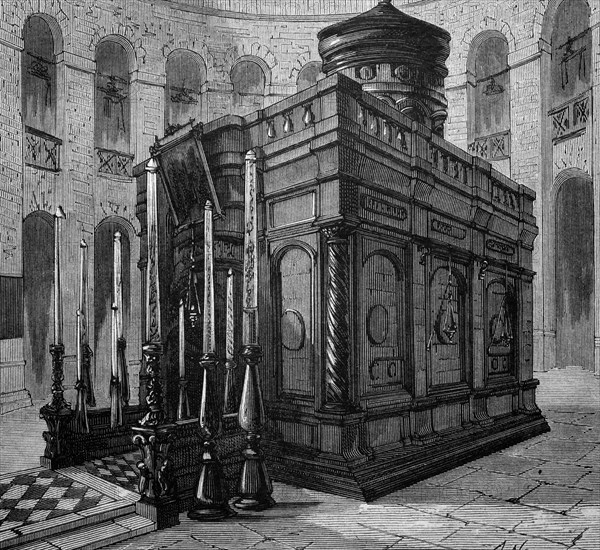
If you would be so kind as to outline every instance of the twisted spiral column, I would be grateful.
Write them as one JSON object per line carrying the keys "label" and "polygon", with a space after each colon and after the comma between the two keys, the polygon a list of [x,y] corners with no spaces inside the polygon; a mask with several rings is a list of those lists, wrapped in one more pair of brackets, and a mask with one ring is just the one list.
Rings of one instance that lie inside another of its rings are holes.
{"label": "twisted spiral column", "polygon": [[328,277],[326,306],[327,311],[325,380],[326,389],[325,396],[325,409],[344,410],[348,408],[349,402],[349,380],[348,371],[349,349],[349,325],[348,321],[349,303],[349,274],[350,264],[347,234],[345,228],[338,227],[324,229],[327,246],[327,265]]}

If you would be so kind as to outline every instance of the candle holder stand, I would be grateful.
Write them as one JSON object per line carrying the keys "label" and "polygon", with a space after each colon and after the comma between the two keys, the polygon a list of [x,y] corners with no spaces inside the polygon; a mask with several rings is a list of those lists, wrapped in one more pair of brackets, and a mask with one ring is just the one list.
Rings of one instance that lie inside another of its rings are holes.
{"label": "candle holder stand", "polygon": [[202,356],[200,363],[204,370],[202,393],[202,399],[200,407],[199,422],[203,438],[203,452],[201,462],[201,467],[195,497],[194,507],[188,512],[188,517],[197,521],[218,521],[236,514],[228,505],[227,496],[223,486],[223,474],[222,467],[215,449],[215,435],[218,430],[220,415],[209,398],[209,373],[214,373],[219,362],[216,354],[209,352]]}
{"label": "candle holder stand", "polygon": [[73,457],[70,455],[66,436],[73,414],[70,404],[65,400],[63,383],[64,377],[63,367],[64,347],[62,343],[50,344],[50,352],[52,356],[52,395],[51,402],[40,408],[40,417],[46,422],[48,430],[43,432],[43,437],[46,443],[44,455],[40,457],[40,465],[45,468],[56,469],[68,466],[73,464]]}
{"label": "candle holder stand", "polygon": [[259,344],[246,344],[242,350],[241,355],[246,364],[244,383],[238,414],[239,424],[246,433],[247,447],[243,452],[244,460],[240,477],[239,496],[234,503],[234,507],[245,510],[259,511],[274,506],[275,502],[271,495],[273,490],[260,445],[260,433],[265,421],[265,414],[258,368],[258,364],[262,357],[262,350]]}

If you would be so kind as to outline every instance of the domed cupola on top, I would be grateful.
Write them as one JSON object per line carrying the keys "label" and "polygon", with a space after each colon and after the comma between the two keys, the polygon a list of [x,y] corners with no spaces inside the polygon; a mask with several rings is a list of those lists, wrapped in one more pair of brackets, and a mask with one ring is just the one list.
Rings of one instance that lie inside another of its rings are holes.
{"label": "domed cupola on top", "polygon": [[402,112],[431,128],[435,132],[441,135],[447,114],[447,103],[444,91],[444,79],[448,73],[445,62],[449,54],[450,34],[442,28],[410,16],[396,9],[389,0],[381,0],[374,8],[358,16],[324,28],[318,33],[320,54],[323,61],[323,71],[326,75],[341,72],[362,84],[363,89],[395,106]]}

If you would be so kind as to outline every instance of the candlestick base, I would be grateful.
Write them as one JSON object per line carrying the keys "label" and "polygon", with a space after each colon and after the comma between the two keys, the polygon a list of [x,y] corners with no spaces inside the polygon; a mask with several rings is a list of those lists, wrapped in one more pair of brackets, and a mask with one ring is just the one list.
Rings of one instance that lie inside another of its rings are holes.
{"label": "candlestick base", "polygon": [[172,424],[161,424],[163,425],[145,427],[133,426],[133,443],[138,446],[142,454],[142,458],[137,464],[140,473],[139,488],[141,499],[136,504],[136,512],[150,519],[156,523],[158,529],[162,529],[179,524],[178,504],[175,487],[174,471],[170,451],[175,439],[175,432],[176,426]]}
{"label": "candlestick base", "polygon": [[262,357],[262,350],[259,344],[246,344],[240,354],[246,364],[246,368],[241,400],[238,415],[239,424],[247,434],[247,445],[243,452],[244,460],[240,478],[239,491],[239,497],[234,503],[235,507],[240,509],[258,511],[274,506],[275,502],[271,495],[273,490],[272,485],[265,463],[263,454],[260,448],[260,431],[265,422],[265,414],[258,368],[258,364]]}
{"label": "candlestick base", "polygon": [[204,450],[201,469],[196,491],[194,507],[188,513],[188,518],[198,521],[219,521],[236,514],[229,506],[222,483],[223,475],[220,463],[214,453],[214,442],[207,439],[204,443]]}
{"label": "candlestick base", "polygon": [[46,404],[40,410],[40,418],[43,418],[47,425],[48,430],[43,432],[43,438],[46,443],[46,447],[44,451],[44,455],[40,457],[40,466],[53,470],[69,466],[73,464],[73,458],[69,453],[67,439],[66,435],[74,412],[69,408],[55,408],[50,404]]}
{"label": "candlestick base", "polygon": [[235,508],[251,511],[260,511],[272,507],[276,504],[275,500],[271,497],[272,489],[272,484],[264,461],[264,457],[259,447],[260,436],[256,434],[249,434],[247,438],[247,448],[243,451],[244,461],[240,478],[240,494],[233,504]]}
{"label": "candlestick base", "polygon": [[69,452],[66,436],[73,414],[70,404],[64,398],[64,390],[62,383],[64,378],[63,369],[64,345],[60,343],[50,345],[50,352],[52,356],[52,400],[40,409],[40,418],[44,419],[49,429],[42,434],[46,444],[44,454],[40,459],[40,463],[44,468],[55,469],[73,464],[73,459]]}

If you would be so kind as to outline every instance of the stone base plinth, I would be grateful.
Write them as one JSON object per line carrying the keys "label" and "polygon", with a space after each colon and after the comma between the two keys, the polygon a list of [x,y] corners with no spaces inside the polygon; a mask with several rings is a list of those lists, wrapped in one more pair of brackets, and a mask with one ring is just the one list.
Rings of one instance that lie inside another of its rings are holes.
{"label": "stone base plinth", "polygon": [[331,455],[289,446],[282,448],[273,442],[265,441],[264,446],[270,474],[274,480],[356,499],[370,501],[424,479],[519,442],[548,431],[549,427],[544,417],[539,413],[535,415],[521,413],[496,419],[491,426],[484,428],[474,425],[462,430],[438,434],[434,441],[420,445],[403,445],[400,441],[397,447],[372,454],[367,461],[360,463],[349,463]]}
{"label": "stone base plinth", "polygon": [[30,393],[25,389],[4,393],[0,393],[0,414],[4,414],[16,410],[32,406],[32,399]]}

